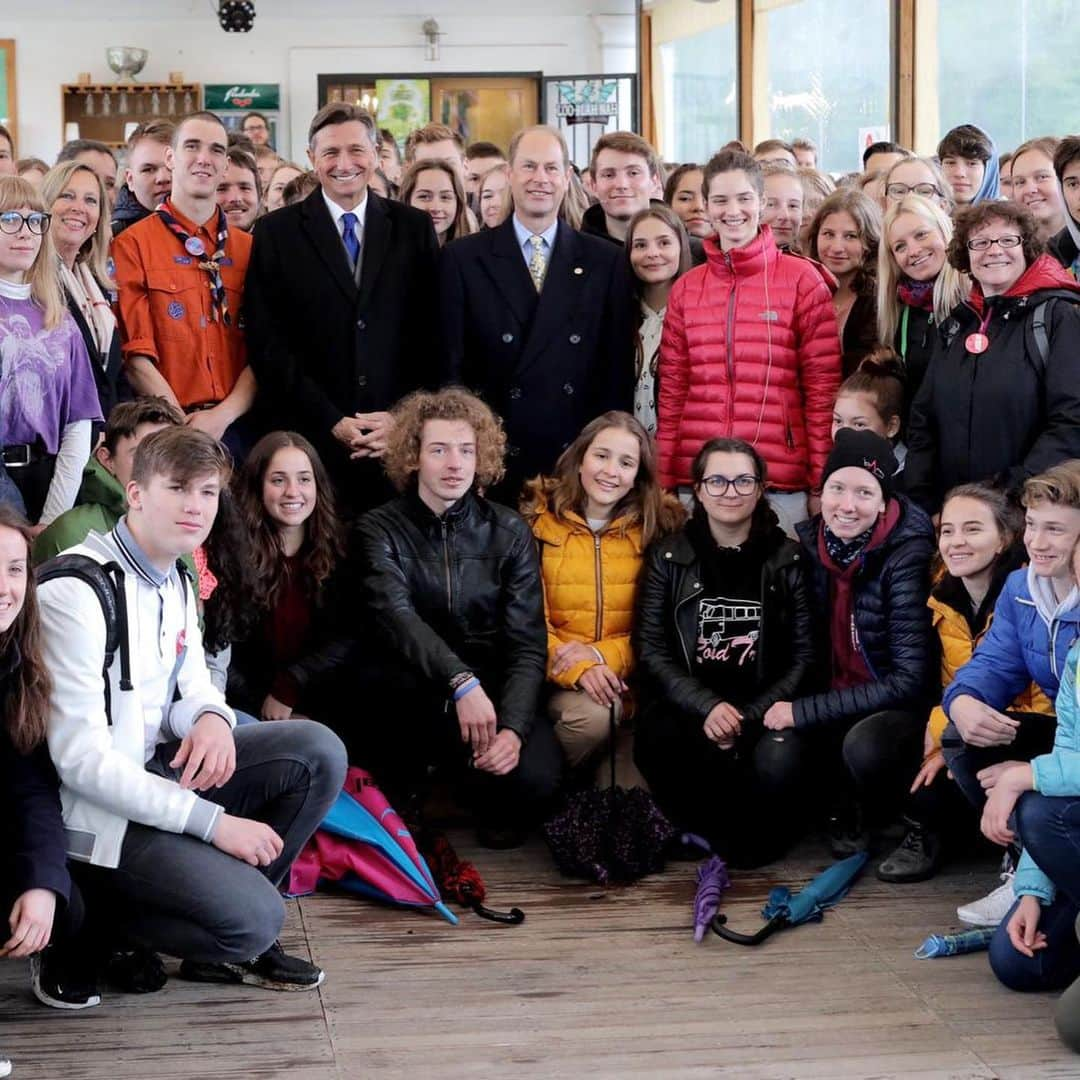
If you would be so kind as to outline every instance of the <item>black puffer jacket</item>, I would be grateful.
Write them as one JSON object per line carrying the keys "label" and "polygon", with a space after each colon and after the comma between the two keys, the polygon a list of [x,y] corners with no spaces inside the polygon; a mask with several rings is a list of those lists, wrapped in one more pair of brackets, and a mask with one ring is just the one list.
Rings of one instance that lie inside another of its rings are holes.
{"label": "black puffer jacket", "polygon": [[[905,471],[905,491],[931,514],[939,510],[946,492],[959,483],[990,481],[1015,491],[1027,478],[1067,459],[1080,457],[1080,297],[1080,287],[1050,256],[1040,255],[1007,294],[983,299],[978,292],[954,310],[941,328],[930,365],[911,410]],[[1040,301],[1050,298],[1045,362],[1037,354],[1029,324]],[[978,356],[967,352],[966,341],[980,327],[980,317],[987,309],[991,313],[985,331],[990,347]]]}
{"label": "black puffer jacket", "polygon": [[931,620],[927,602],[930,589],[929,568],[935,544],[934,530],[926,513],[903,496],[895,496],[900,508],[899,520],[880,545],[861,554],[853,582],[854,629],[860,654],[872,677],[868,683],[834,690],[827,690],[831,663],[830,609],[832,592],[830,574],[823,563],[817,545],[823,522],[820,514],[796,526],[811,577],[811,602],[816,623],[814,638],[821,651],[816,669],[821,678],[822,692],[794,701],[795,727],[800,728],[855,720],[882,710],[920,708],[927,700],[930,676],[931,642]]}
{"label": "black puffer jacket", "polygon": [[[696,598],[703,592],[701,561],[686,528],[650,546],[639,584],[634,636],[643,711],[675,709],[701,722],[723,698],[694,675],[691,657],[696,653],[699,622]],[[762,624],[757,652],[758,695],[751,701],[739,704],[744,717],[743,736],[761,731],[764,714],[774,702],[796,696],[813,660],[810,605],[804,569],[806,561],[797,544],[787,538],[778,527],[768,532],[761,575]]]}
{"label": "black puffer jacket", "polygon": [[138,201],[128,186],[124,184],[118,190],[112,212],[111,224],[112,234],[114,238],[118,236],[126,229],[147,217],[151,212]]}
{"label": "black puffer jacket", "polygon": [[538,558],[531,530],[515,512],[469,492],[440,518],[413,491],[361,516],[356,528],[363,575],[362,590],[370,626],[365,637],[369,653],[387,672],[396,671],[427,684],[418,688],[444,700],[450,697],[450,679],[467,670],[477,675],[495,706],[499,728],[510,728],[525,741],[533,724],[545,675],[547,636]]}
{"label": "black puffer jacket", "polygon": [[904,362],[904,398],[902,420],[902,432],[907,432],[911,407],[929,367],[937,334],[932,312],[920,307],[901,303],[900,308],[900,318],[893,345]]}

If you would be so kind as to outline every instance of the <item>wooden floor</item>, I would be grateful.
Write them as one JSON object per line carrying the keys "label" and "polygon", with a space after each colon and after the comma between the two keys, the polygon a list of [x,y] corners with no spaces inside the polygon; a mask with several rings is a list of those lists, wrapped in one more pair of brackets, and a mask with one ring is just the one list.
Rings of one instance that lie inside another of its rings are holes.
{"label": "wooden floor", "polygon": [[[466,914],[457,928],[424,914],[382,908],[351,898],[319,896],[290,905],[285,947],[307,953],[328,972],[320,993],[281,994],[193,985],[174,978],[162,992],[144,998],[107,994],[102,1007],[75,1015],[44,1009],[29,996],[23,965],[0,963],[0,1049],[14,1059],[17,1080],[288,1077],[292,1080],[375,1077],[446,1078],[661,1077],[814,1078],[867,1077],[1080,1077],[1080,1060],[1059,1045],[1052,1026],[1053,996],[1011,994],[994,982],[984,954],[920,962],[911,954],[926,933],[955,927],[954,907],[995,883],[989,861],[965,865],[921,886],[887,886],[868,875],[821,924],[792,929],[752,951],[711,938],[696,946],[689,931],[694,863],[676,863],[664,874],[632,887],[604,890],[559,878],[539,843],[512,853],[478,852],[463,833],[453,835],[462,854],[479,861],[493,905],[525,907],[528,919],[521,927],[500,927]],[[723,905],[736,929],[756,929],[762,900],[773,883],[802,883],[825,864],[824,851],[810,842],[768,872],[739,874]]]}

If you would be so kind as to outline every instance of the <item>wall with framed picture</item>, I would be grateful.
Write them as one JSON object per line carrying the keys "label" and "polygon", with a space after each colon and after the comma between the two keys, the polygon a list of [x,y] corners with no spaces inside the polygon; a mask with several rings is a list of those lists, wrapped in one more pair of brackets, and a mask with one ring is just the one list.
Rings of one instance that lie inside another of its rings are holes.
{"label": "wall with framed picture", "polygon": [[330,101],[344,101],[359,104],[375,114],[379,126],[389,129],[402,145],[409,131],[430,122],[444,123],[463,137],[466,142],[489,141],[505,149],[516,129],[540,122],[540,72],[497,74],[441,74],[437,76],[418,74],[325,74],[318,77],[320,106]]}
{"label": "wall with framed picture", "polygon": [[544,79],[544,122],[559,128],[566,138],[574,164],[583,169],[589,164],[592,146],[607,130],[637,131],[637,111],[636,78],[633,74],[551,76]]}
{"label": "wall with framed picture", "polygon": [[0,123],[12,133],[13,138],[18,139],[17,127],[15,62],[15,41],[11,39],[0,39]]}

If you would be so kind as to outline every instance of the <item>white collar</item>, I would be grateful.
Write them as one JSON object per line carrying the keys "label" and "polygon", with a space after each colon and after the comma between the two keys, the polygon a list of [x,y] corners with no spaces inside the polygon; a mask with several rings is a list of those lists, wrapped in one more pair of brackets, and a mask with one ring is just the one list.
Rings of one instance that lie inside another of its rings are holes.
{"label": "white collar", "polygon": [[16,284],[0,278],[0,295],[8,299],[19,300],[31,299],[31,283]]}
{"label": "white collar", "polygon": [[322,190],[322,195],[335,227],[336,231],[341,232],[341,220],[347,212],[353,213],[357,219],[357,225],[362,229],[363,227],[368,199],[368,192],[365,188],[365,193],[361,202],[351,211],[347,211],[332,200],[327,196],[325,190]]}

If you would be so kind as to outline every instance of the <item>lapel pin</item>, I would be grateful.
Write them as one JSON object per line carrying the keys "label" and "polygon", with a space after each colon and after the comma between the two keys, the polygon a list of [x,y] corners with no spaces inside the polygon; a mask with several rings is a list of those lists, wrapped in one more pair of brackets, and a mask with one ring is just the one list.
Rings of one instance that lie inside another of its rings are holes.
{"label": "lapel pin", "polygon": [[583,268],[579,267],[575,267],[573,271],[575,275],[581,275],[584,273]]}

